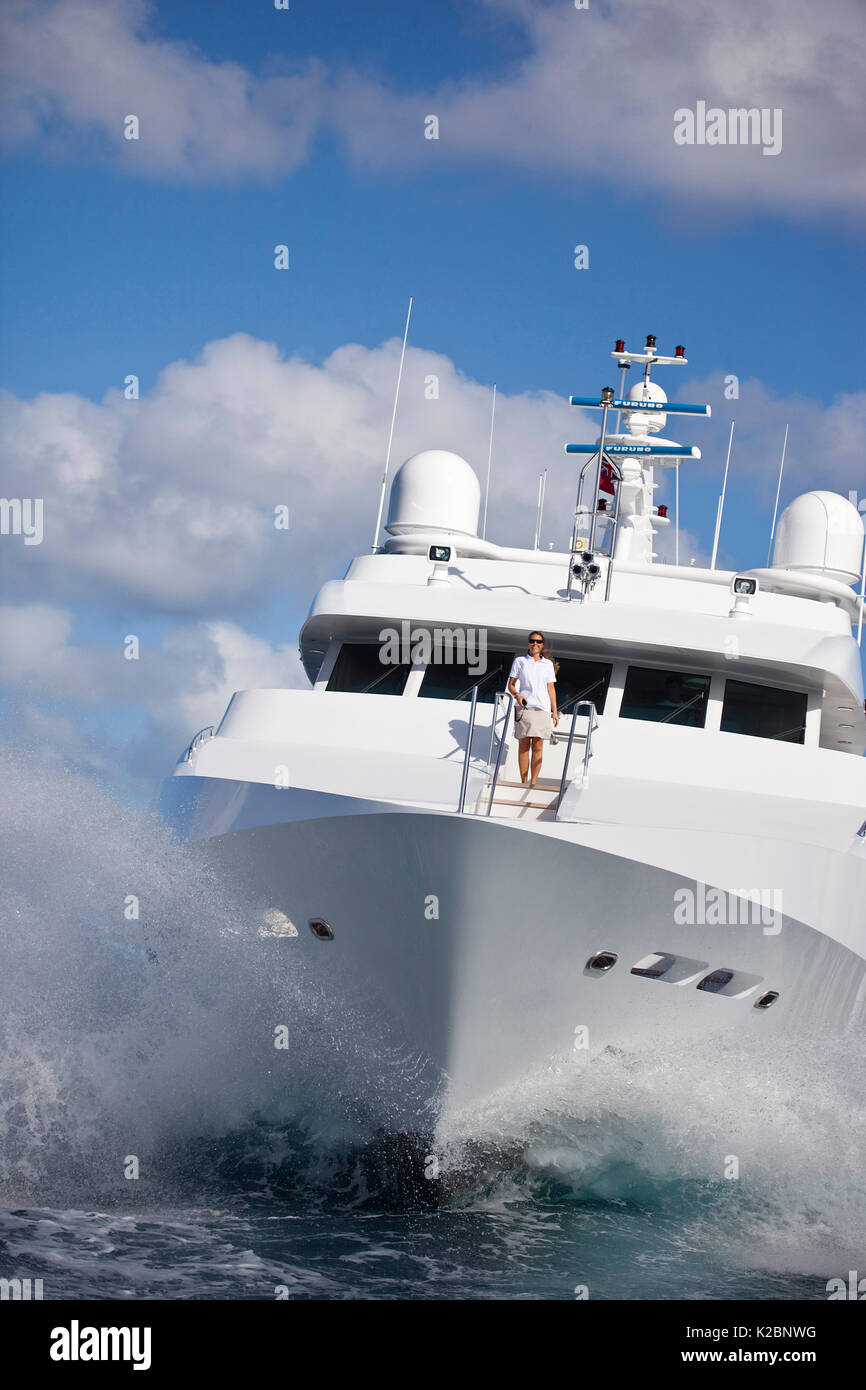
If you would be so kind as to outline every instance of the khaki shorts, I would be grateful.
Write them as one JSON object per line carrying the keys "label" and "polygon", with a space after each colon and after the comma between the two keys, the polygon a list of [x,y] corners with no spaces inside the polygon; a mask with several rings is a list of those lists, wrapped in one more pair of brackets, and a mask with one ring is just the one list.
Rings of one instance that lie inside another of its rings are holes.
{"label": "khaki shorts", "polygon": [[527,738],[548,738],[553,730],[551,713],[532,707],[518,709],[515,714],[514,734],[518,739]]}

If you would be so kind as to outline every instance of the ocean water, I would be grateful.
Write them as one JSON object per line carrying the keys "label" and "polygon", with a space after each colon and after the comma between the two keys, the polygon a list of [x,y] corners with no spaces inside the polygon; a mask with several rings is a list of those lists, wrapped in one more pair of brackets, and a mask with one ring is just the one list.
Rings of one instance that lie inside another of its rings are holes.
{"label": "ocean water", "polygon": [[[163,828],[74,773],[55,773],[8,753],[0,755],[4,794],[0,815],[0,1277],[42,1279],[45,1299],[573,1299],[585,1290],[591,1299],[826,1299],[826,1280],[866,1267],[864,1041],[800,1038],[756,1055],[711,1045],[682,1055],[608,1053],[592,1062],[566,1060],[455,1121],[436,1158],[438,1177],[424,1177],[425,1156],[387,1136],[388,1078],[412,1061],[384,1054],[388,1042],[361,1038],[349,1017],[335,1015],[300,971],[297,955],[256,904],[241,900]],[[274,1048],[275,1029],[285,1027],[289,1047]]]}

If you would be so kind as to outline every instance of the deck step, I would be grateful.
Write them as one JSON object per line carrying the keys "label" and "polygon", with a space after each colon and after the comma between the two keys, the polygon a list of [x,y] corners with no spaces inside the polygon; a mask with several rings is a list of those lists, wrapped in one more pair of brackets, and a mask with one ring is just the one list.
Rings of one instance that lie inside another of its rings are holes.
{"label": "deck step", "polygon": [[[560,782],[549,779],[540,779],[533,790],[544,791],[558,791]],[[515,781],[511,781],[500,778],[497,783],[498,786],[529,789],[528,784]]]}
{"label": "deck step", "polygon": [[508,799],[496,797],[493,802],[493,806],[500,805],[514,806],[544,810],[551,809],[553,802],[544,802]]}

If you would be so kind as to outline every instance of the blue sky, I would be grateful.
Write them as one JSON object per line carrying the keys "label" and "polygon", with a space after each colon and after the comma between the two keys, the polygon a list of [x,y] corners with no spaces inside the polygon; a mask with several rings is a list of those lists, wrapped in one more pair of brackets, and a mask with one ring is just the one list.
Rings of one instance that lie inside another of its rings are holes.
{"label": "blue sky", "polygon": [[[37,461],[105,528],[118,479],[154,470],[163,495],[180,478],[187,509],[216,494],[243,511],[245,473],[263,468],[254,446],[220,462],[220,486],[209,489],[206,453],[187,477],[183,445],[203,409],[183,393],[208,371],[183,370],[176,395],[166,386],[166,367],[197,362],[207,344],[229,340],[220,371],[236,375],[260,341],[332,378],[332,355],[354,343],[352,400],[370,377],[373,403],[357,407],[370,438],[339,440],[346,456],[359,447],[358,487],[321,493],[287,562],[200,594],[186,571],[173,594],[158,593],[114,555],[88,572],[84,544],[13,558],[15,602],[66,612],[71,626],[53,655],[57,687],[31,663],[12,663],[6,709],[38,706],[71,757],[78,733],[110,741],[117,765],[139,769],[138,791],[156,773],[160,748],[196,711],[182,697],[184,655],[163,648],[212,621],[237,625],[228,645],[200,650],[203,724],[234,674],[250,678],[261,648],[291,650],[314,586],[367,546],[376,503],[376,428],[384,451],[395,344],[413,295],[412,347],[454,365],[454,395],[424,438],[410,411],[399,423],[394,457],[443,442],[479,462],[484,387],[514,398],[515,431],[539,416],[539,393],[590,393],[614,378],[606,355],[618,335],[635,345],[653,331],[662,349],[684,341],[691,361],[680,382],[659,376],[673,397],[710,400],[713,422],[684,422],[679,436],[702,445],[705,461],[683,472],[683,524],[708,552],[730,417],[738,419],[722,564],[763,565],[784,422],[792,423],[785,500],[813,485],[866,495],[862,421],[864,286],[862,145],[850,133],[863,118],[854,5],[767,4],[758,30],[753,7],[733,0],[724,17],[702,0],[685,16],[673,0],[638,7],[514,1],[427,5],[294,1],[285,13],[262,1],[109,6],[101,0],[54,0],[45,6],[8,6],[10,44],[0,260],[3,313],[0,378],[12,422],[6,434],[8,493]],[[676,150],[671,135],[674,108],[697,100],[783,108],[787,142],[777,159],[753,149]],[[109,466],[99,461],[69,482],[87,451],[109,458],[121,416],[109,401],[129,372],[139,376],[151,437],[129,441],[98,505],[81,499]],[[106,654],[123,628],[162,648],[164,702],[106,677]],[[503,435],[503,492],[527,469],[555,471],[565,497],[572,483],[551,416],[530,455],[511,458]],[[628,61],[646,45],[641,23],[660,20],[667,41],[644,65]],[[120,141],[117,121],[141,108],[141,141]],[[848,57],[830,73],[820,45],[832,40]],[[441,112],[440,140],[422,139],[426,112]],[[503,494],[502,539],[521,524]],[[274,271],[273,246],[290,246],[291,270]],[[726,402],[721,385],[729,373],[740,378],[740,399]],[[574,245],[589,247],[589,270],[573,268]],[[200,564],[219,567],[226,550],[203,549]],[[81,694],[88,669],[105,697]],[[571,438],[587,436],[572,411]]]}

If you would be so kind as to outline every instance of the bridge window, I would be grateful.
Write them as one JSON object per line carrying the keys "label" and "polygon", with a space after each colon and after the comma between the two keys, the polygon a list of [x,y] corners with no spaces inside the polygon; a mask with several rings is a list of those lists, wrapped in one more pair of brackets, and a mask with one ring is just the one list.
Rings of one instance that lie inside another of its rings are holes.
{"label": "bridge window", "polygon": [[470,701],[473,686],[479,685],[478,698],[479,703],[493,703],[497,693],[505,690],[513,659],[512,651],[488,650],[484,658],[470,664],[465,661],[450,661],[446,659],[450,654],[446,648],[427,665],[419,693],[419,697]]}
{"label": "bridge window", "polygon": [[627,674],[619,717],[704,728],[710,681],[709,676],[655,669],[630,667]]}
{"label": "bridge window", "polygon": [[377,643],[343,643],[327,685],[327,690],[354,693],[368,693],[402,695],[410,670],[410,665],[383,663],[381,658],[383,646]]}
{"label": "bridge window", "polygon": [[560,713],[572,714],[577,703],[584,700],[593,701],[598,713],[603,712],[612,669],[611,665],[582,659],[556,658],[554,651],[554,659],[559,662],[556,677],[557,705]]}
{"label": "bridge window", "polygon": [[797,744],[804,744],[807,706],[806,693],[768,687],[747,682],[726,680],[720,730]]}

